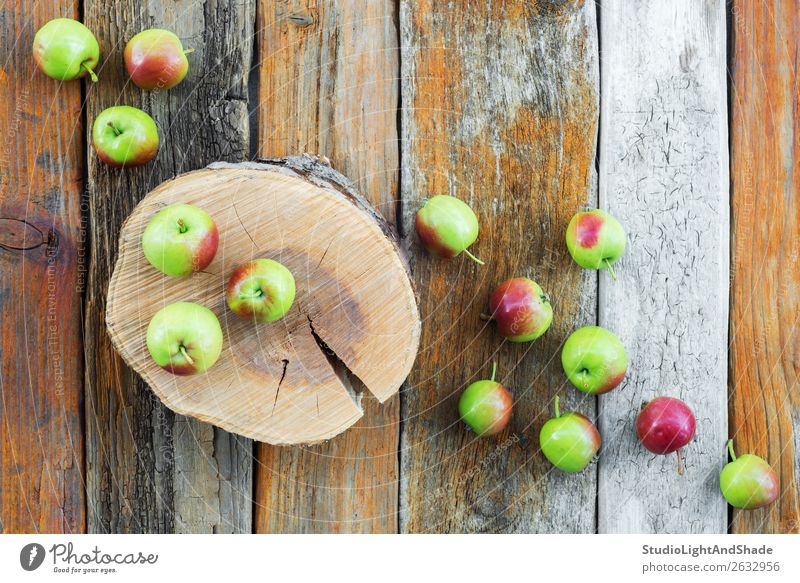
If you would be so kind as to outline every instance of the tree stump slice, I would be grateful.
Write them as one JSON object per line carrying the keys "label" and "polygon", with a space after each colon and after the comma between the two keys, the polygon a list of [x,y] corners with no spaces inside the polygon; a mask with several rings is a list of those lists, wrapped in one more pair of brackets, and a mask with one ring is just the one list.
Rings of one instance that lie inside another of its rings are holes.
{"label": "tree stump slice", "polygon": [[[421,325],[409,269],[393,230],[343,176],[314,157],[304,156],[251,163],[217,163],[162,184],[143,199],[122,227],[118,259],[109,286],[106,321],[112,342],[124,360],[144,378],[157,396],[171,409],[254,439],[278,445],[321,442],[342,432],[361,418],[360,395],[353,390],[348,375],[355,375],[381,403],[396,392],[409,373],[417,353]],[[151,317],[162,307],[176,301],[192,301],[208,307],[218,316],[225,338],[222,355],[213,367],[199,376],[177,377],[155,365],[147,350],[144,337]],[[142,253],[141,235],[151,217],[160,209],[175,202],[196,205],[212,215],[220,232],[220,247],[214,260],[206,269],[187,278],[171,278],[153,269]],[[297,296],[288,315],[273,324],[253,324],[228,311],[223,290],[231,273],[240,265],[257,257],[272,258],[289,267],[297,282]]]}

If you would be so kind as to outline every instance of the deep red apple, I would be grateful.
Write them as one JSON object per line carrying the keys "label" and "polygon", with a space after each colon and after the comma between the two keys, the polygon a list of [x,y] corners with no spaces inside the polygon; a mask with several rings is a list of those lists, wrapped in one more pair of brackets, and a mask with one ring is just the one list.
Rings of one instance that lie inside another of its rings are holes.
{"label": "deep red apple", "polygon": [[678,473],[682,475],[683,471],[680,449],[689,443],[695,434],[696,423],[695,418],[690,408],[681,400],[669,397],[658,397],[645,405],[639,414],[636,421],[636,432],[641,443],[650,451],[659,455],[665,455],[677,451],[678,463]]}

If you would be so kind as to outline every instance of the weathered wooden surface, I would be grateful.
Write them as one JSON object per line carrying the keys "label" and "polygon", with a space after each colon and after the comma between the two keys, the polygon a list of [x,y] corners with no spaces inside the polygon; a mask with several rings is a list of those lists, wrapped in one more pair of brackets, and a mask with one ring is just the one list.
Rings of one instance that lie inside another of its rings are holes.
{"label": "weathered wooden surface", "polygon": [[[120,236],[120,249],[107,296],[106,321],[113,345],[126,362],[143,377],[155,394],[175,412],[186,414],[255,440],[276,445],[307,445],[332,439],[362,418],[361,399],[343,376],[349,370],[381,403],[397,393],[414,363],[419,342],[420,322],[409,267],[399,248],[399,240],[381,216],[338,171],[308,155],[252,163],[217,163],[204,170],[183,174],[150,192],[124,223]],[[204,374],[178,377],[156,365],[144,344],[150,319],[165,306],[182,301],[191,301],[213,310],[222,326],[224,341],[219,360]],[[220,247],[210,265],[188,278],[172,278],[151,267],[142,249],[142,235],[155,213],[176,201],[201,207],[216,221]],[[279,321],[264,325],[232,314],[226,303],[226,286],[234,271],[255,258],[277,259],[291,271],[298,287],[292,307]]]}
{"label": "weathered wooden surface", "polygon": [[82,532],[85,524],[83,481],[83,437],[81,429],[82,364],[80,303],[83,292],[83,255],[85,235],[81,221],[83,154],[83,129],[80,82],[62,83],[46,77],[36,69],[30,51],[36,30],[51,18],[78,14],[78,2],[67,0],[39,5],[24,1],[4,0],[0,5],[0,92],[4,99],[0,111],[0,135],[4,136],[0,152],[0,411],[0,532]]}
{"label": "weathered wooden surface", "polygon": [[[538,450],[538,431],[550,414],[550,404],[556,393],[567,399],[568,407],[594,417],[595,402],[569,387],[560,366],[560,346],[574,328],[595,321],[595,274],[582,272],[570,259],[562,238],[570,218],[581,206],[594,204],[590,181],[595,154],[598,107],[597,38],[594,2],[518,2],[466,3],[457,10],[444,3],[401,1],[402,92],[402,200],[404,233],[416,259],[414,271],[420,298],[423,332],[420,355],[403,395],[401,458],[401,531],[406,532],[592,532],[595,527],[595,466],[575,477],[554,471]],[[480,317],[493,287],[511,276],[528,276],[540,283],[552,299],[556,316],[549,332],[532,344],[505,343]],[[422,251],[412,226],[422,198],[437,194],[452,194],[471,204],[480,219],[481,233],[472,251],[488,263],[482,268],[464,257],[442,262]],[[458,422],[457,399],[469,382],[488,377],[493,359],[498,362],[499,378],[514,394],[514,414],[509,428],[495,439],[478,440]]]}
{"label": "weathered wooden surface", "polygon": [[[725,3],[721,0],[634,3],[612,0],[603,3],[601,13],[603,52],[601,80],[602,98],[599,181],[601,206],[617,217],[628,231],[628,248],[617,269],[618,283],[605,274],[600,277],[599,321],[618,335],[628,350],[630,366],[625,384],[600,399],[600,431],[604,440],[599,467],[599,532],[725,532],[727,508],[719,490],[718,475],[725,461],[728,282],[728,186]],[[678,476],[676,456],[655,456],[638,444],[633,424],[643,402],[660,395],[680,397],[692,408],[697,419],[697,436],[684,450],[685,476]]]}
{"label": "weathered wooden surface", "polygon": [[[390,222],[394,224],[398,181],[397,121],[399,60],[395,19],[395,1],[322,1],[289,0],[280,2],[261,1],[258,26],[260,58],[259,151],[262,156],[279,156],[308,152],[326,156]],[[255,510],[255,529],[259,532],[396,532],[399,417],[399,400],[396,395],[382,405],[354,378],[350,379],[363,395],[364,418],[344,434],[325,444],[304,448],[277,448],[260,444],[257,455]]]}
{"label": "weathered wooden surface", "polygon": [[[140,107],[152,115],[159,126],[161,148],[155,161],[145,167],[120,171],[103,165],[92,151],[88,152],[89,199],[91,222],[91,260],[86,301],[86,409],[88,529],[93,532],[249,532],[251,528],[251,442],[189,419],[180,419],[165,407],[123,362],[110,345],[104,322],[105,296],[114,263],[120,226],[139,200],[153,187],[180,172],[195,169],[216,160],[238,161],[248,157],[247,77],[251,58],[254,3],[249,0],[232,4],[226,2],[86,0],[84,22],[97,35],[104,61],[100,69],[101,82],[89,88],[87,96],[87,117],[89,125],[101,109],[121,103]],[[149,93],[138,90],[125,78],[122,54],[126,41],[140,30],[156,26],[170,28],[192,49],[189,74],[182,84],[168,92]]]}
{"label": "weathered wooden surface", "polygon": [[731,20],[732,76],[731,92],[732,218],[732,290],[730,329],[730,435],[735,441],[737,451],[754,453],[767,459],[779,475],[782,496],[769,508],[753,511],[734,511],[731,531],[742,533],[800,533],[800,397],[797,356],[800,352],[800,339],[797,334],[800,312],[800,211],[798,162],[800,158],[800,145],[796,137],[800,124],[797,107],[800,4],[795,0],[776,0],[765,2],[746,2],[739,0],[733,3]]}

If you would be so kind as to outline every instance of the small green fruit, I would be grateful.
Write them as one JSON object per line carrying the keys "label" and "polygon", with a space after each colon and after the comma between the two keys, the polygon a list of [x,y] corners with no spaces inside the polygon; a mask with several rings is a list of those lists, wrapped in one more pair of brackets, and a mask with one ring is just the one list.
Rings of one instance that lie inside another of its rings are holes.
{"label": "small green fruit", "polygon": [[227,303],[230,309],[240,317],[258,322],[273,322],[284,316],[294,303],[296,290],[294,278],[290,270],[277,261],[260,258],[249,262],[235,270],[229,280],[226,292]]}
{"label": "small green fruit", "polygon": [[627,368],[627,356],[623,345],[619,338],[606,329],[595,326],[587,326],[574,331],[566,341],[562,350],[562,366],[571,383],[582,392],[595,395],[606,393],[620,384],[624,378]]}
{"label": "small green fruit", "polygon": [[742,454],[737,459],[733,447],[733,440],[728,440],[728,449],[732,461],[723,468],[720,477],[720,487],[723,495],[731,506],[741,509],[753,509],[766,506],[774,502],[780,494],[780,486],[776,473],[766,461],[757,455],[749,454]]}
{"label": "small green fruit", "polygon": [[152,160],[157,154],[159,142],[157,126],[152,118],[145,112],[136,108],[128,106],[114,106],[106,109],[99,114],[95,120],[92,131],[93,144],[101,160],[107,164],[116,167],[132,167],[145,164]]}
{"label": "small green fruit", "polygon": [[422,243],[429,252],[444,258],[452,258],[463,252],[481,265],[484,264],[466,249],[473,244],[478,237],[479,227],[476,215],[466,203],[452,196],[446,195],[438,195],[429,199],[418,212],[416,218],[416,231]]}
{"label": "small green fruit", "polygon": [[559,397],[555,397],[555,416],[544,424],[539,435],[540,446],[546,458],[556,467],[566,472],[575,473],[579,472],[586,468],[598,452],[601,444],[601,438],[594,424],[586,417],[580,413],[572,412],[561,414],[559,410]]}
{"label": "small green fruit", "polygon": [[513,403],[513,399],[509,391],[501,384],[495,381],[496,369],[496,364],[494,362],[491,379],[477,381],[469,385],[459,399],[459,413],[464,422],[477,434],[482,437],[494,435],[504,430],[510,421]]}
{"label": "small green fruit", "polygon": [[217,228],[212,218],[200,208],[185,204],[175,204],[160,210],[149,222],[142,236],[143,251],[150,264],[163,273],[175,277],[182,277],[204,269],[211,263],[218,249],[219,236]]}
{"label": "small green fruit", "polygon": [[612,277],[616,279],[612,264],[623,255],[625,248],[626,235],[622,226],[613,216],[599,209],[585,211],[575,214],[569,223],[566,234],[566,243],[569,251],[576,263],[585,268],[592,269],[608,269]]}
{"label": "small green fruit", "polygon": [[97,81],[97,77],[94,71],[99,61],[99,46],[95,37],[87,27],[76,20],[65,18],[58,18],[49,21],[38,30],[34,38],[33,49],[34,60],[39,68],[48,76],[54,79],[65,81],[77,79],[89,75],[93,81]]}
{"label": "small green fruit", "polygon": [[216,315],[209,309],[201,305],[188,302],[177,302],[168,305],[157,312],[153,317],[147,329],[146,342],[149,353],[155,362],[164,369],[176,375],[192,375],[206,371],[215,364],[221,353],[223,338],[222,330]]}

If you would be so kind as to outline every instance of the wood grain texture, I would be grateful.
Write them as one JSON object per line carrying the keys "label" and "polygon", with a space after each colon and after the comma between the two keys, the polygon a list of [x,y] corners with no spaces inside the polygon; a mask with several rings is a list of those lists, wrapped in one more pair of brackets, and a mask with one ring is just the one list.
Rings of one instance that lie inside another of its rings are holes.
{"label": "wood grain texture", "polygon": [[730,331],[730,434],[739,453],[751,452],[767,459],[779,475],[782,496],[769,508],[752,511],[734,511],[731,531],[739,533],[800,533],[800,393],[798,389],[800,342],[798,331],[800,271],[800,174],[797,169],[800,158],[798,99],[798,60],[800,21],[800,4],[795,0],[748,2],[738,0],[732,5],[731,28],[732,39],[731,130],[732,180],[732,287]]}
{"label": "wood grain texture", "polygon": [[0,92],[4,99],[0,111],[0,135],[4,136],[0,153],[0,415],[0,533],[77,533],[85,530],[85,505],[82,478],[84,456],[81,424],[83,389],[81,322],[85,234],[81,220],[83,156],[80,81],[62,83],[44,76],[34,65],[31,48],[36,30],[55,16],[76,17],[79,3],[65,0],[45,4],[6,0],[0,3]]}
{"label": "wood grain texture", "polygon": [[[280,156],[309,152],[326,156],[391,223],[395,222],[398,173],[397,118],[399,61],[394,1],[353,0],[337,1],[282,0],[277,2],[261,1],[259,15],[260,84],[259,93],[259,151],[262,156]],[[382,406],[366,392],[363,397],[364,418],[344,434],[326,444],[303,448],[259,447],[256,480],[255,527],[258,532],[397,532],[399,398],[393,397]],[[356,378],[352,380],[357,390],[363,391]]]}
{"label": "wood grain texture", "polygon": [[[601,82],[602,98],[599,181],[601,206],[618,218],[628,232],[628,247],[617,268],[618,283],[604,273],[600,279],[600,324],[615,332],[627,348],[630,365],[626,383],[600,399],[600,429],[604,442],[599,468],[599,532],[725,532],[727,508],[719,490],[718,475],[724,463],[727,426],[726,399],[728,287],[728,185],[725,3],[721,0],[684,0],[667,3],[636,3],[614,0],[601,4],[603,51]],[[685,476],[678,476],[676,456],[654,456],[638,443],[633,424],[642,404],[659,395],[681,397],[693,410],[697,419],[696,437],[684,450]]]}
{"label": "wood grain texture", "polygon": [[[401,531],[406,532],[593,532],[595,527],[595,466],[574,477],[555,471],[538,449],[538,431],[551,414],[553,396],[566,397],[566,407],[594,417],[595,400],[571,388],[562,371],[559,357],[561,344],[576,327],[596,321],[596,273],[582,271],[570,258],[563,240],[570,217],[584,205],[595,205],[591,182],[598,117],[597,39],[595,5],[589,1],[464,3],[458,10],[445,3],[403,1],[401,7],[403,168],[401,197],[406,240],[416,259],[414,271],[420,298],[423,332],[420,355],[403,395],[401,458]],[[552,299],[555,315],[550,331],[533,343],[515,345],[504,341],[479,318],[495,285],[512,276],[527,276],[539,282]],[[424,253],[414,233],[413,220],[424,197],[449,193],[469,203],[480,217],[481,233],[472,251],[488,263],[482,268],[463,257],[443,262]],[[489,376],[492,361],[498,361],[498,378],[513,391],[514,411],[510,427],[495,439],[480,440],[465,430],[457,415],[457,400],[468,383]]]}
{"label": "wood grain texture", "polygon": [[[165,183],[146,196],[122,226],[117,264],[108,288],[106,321],[114,347],[170,409],[265,443],[281,445],[319,443],[339,434],[361,418],[360,396],[354,395],[344,371],[351,371],[381,403],[396,393],[407,377],[418,351],[420,322],[408,265],[388,224],[349,184],[345,177],[308,155],[260,163],[214,164],[207,169],[185,174]],[[219,360],[203,374],[179,377],[157,366],[144,344],[150,320],[163,307],[183,300],[204,306],[216,313],[225,339]],[[176,201],[200,207],[214,218],[219,234],[219,249],[209,266],[187,278],[171,278],[154,269],[145,258],[141,243],[144,230],[157,212]],[[298,288],[291,310],[280,320],[266,325],[232,315],[226,304],[226,289],[233,272],[255,258],[274,259],[290,269]]]}
{"label": "wood grain texture", "polygon": [[[152,115],[159,127],[161,146],[156,161],[138,169],[116,170],[103,165],[91,150],[88,159],[91,230],[91,261],[86,302],[86,393],[87,489],[90,532],[250,532],[252,522],[247,502],[251,497],[251,442],[230,436],[192,420],[177,419],[126,365],[112,348],[105,330],[105,295],[115,260],[119,228],[141,198],[163,180],[218,160],[240,161],[248,157],[247,78],[251,58],[254,3],[248,0],[232,4],[220,1],[162,0],[134,1],[86,0],[84,21],[98,38],[102,54],[99,83],[88,89],[87,110],[89,124],[107,106],[126,104],[142,108]],[[171,28],[194,52],[189,56],[190,72],[182,84],[168,92],[140,92],[125,78],[122,54],[126,41],[139,31],[151,27]]]}

